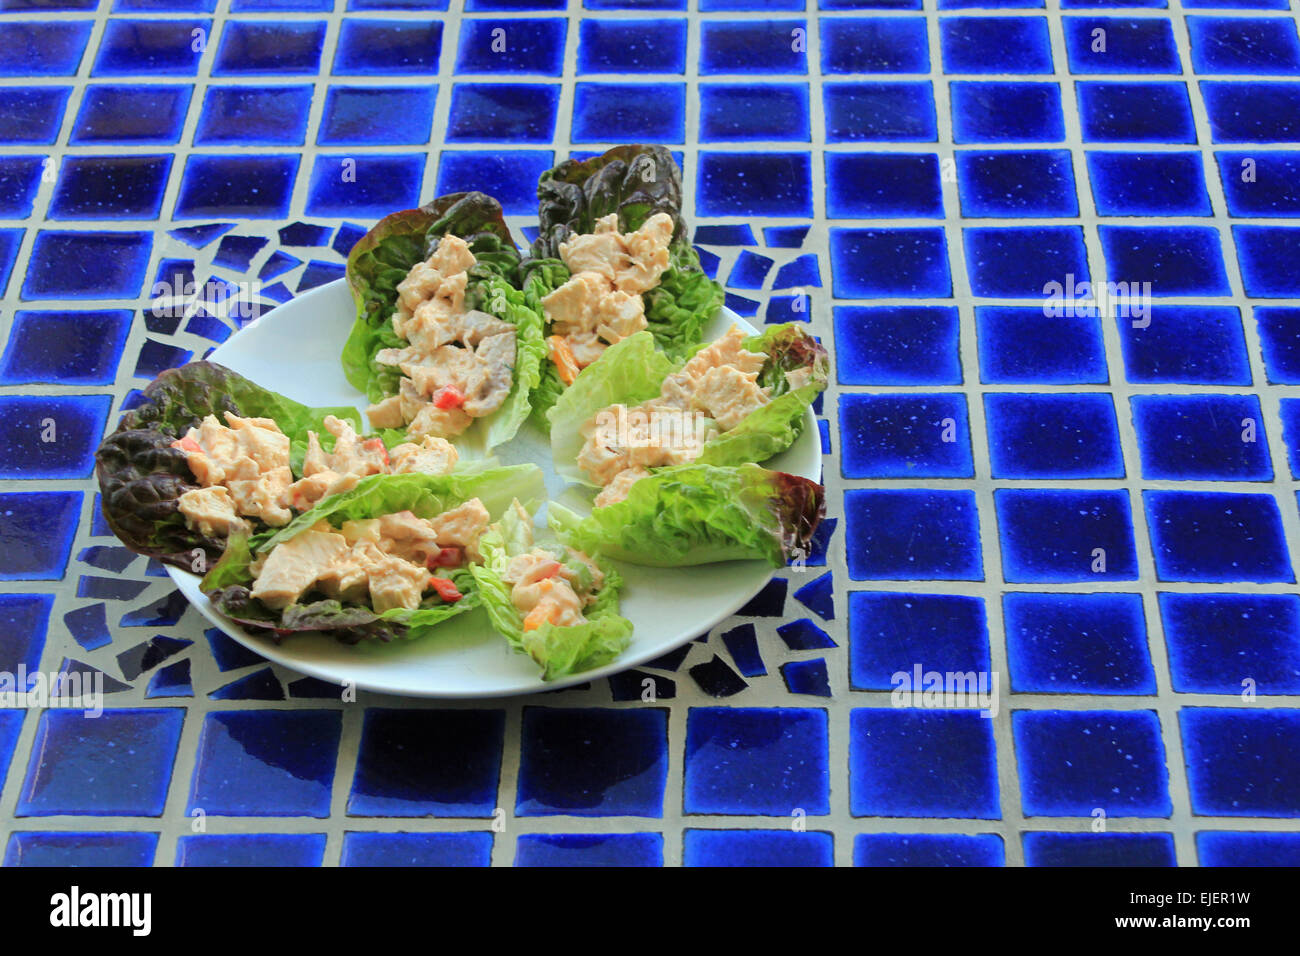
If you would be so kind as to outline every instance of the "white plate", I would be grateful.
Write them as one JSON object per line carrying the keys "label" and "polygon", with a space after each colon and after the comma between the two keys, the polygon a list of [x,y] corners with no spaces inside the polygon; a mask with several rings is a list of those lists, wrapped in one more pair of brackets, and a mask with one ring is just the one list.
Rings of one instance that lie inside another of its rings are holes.
{"label": "white plate", "polygon": [[[531,659],[513,652],[492,629],[482,609],[460,615],[421,638],[385,644],[345,645],[323,634],[294,635],[281,643],[250,633],[214,611],[198,587],[200,577],[168,565],[167,571],[179,588],[209,621],[240,643],[278,664],[332,682],[384,693],[438,698],[473,698],[523,694],[559,688],[605,676],[650,660],[705,632],[740,608],[768,582],[774,570],[762,561],[735,561],[681,569],[664,569],[618,564],[625,580],[620,609],[635,625],[630,647],[613,664],[549,683],[542,682]],[[345,380],[338,357],[353,321],[354,307],[344,279],[308,292],[268,312],[217,348],[209,357],[266,387],[313,406],[352,405],[364,410],[366,399]],[[504,464],[533,461],[543,469],[551,497],[559,497],[566,484],[553,473],[548,439],[527,423],[513,442],[495,452]],[[821,455],[815,420],[809,410],[804,431],[793,447],[766,463],[770,467],[820,481]],[[726,308],[704,332],[708,340],[723,334],[733,321],[750,331],[754,330]]]}

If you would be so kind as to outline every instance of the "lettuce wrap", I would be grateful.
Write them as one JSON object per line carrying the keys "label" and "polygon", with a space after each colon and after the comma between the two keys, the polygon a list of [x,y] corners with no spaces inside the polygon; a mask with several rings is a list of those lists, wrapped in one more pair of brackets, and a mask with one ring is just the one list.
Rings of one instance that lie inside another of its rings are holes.
{"label": "lettuce wrap", "polygon": [[323,424],[328,414],[360,426],[359,414],[352,407],[312,408],[260,386],[218,363],[200,361],[162,372],[143,392],[138,403],[123,415],[117,429],[106,438],[96,452],[96,472],[101,492],[102,513],[108,525],[129,549],[190,570],[209,567],[225,549],[225,538],[206,535],[188,527],[178,503],[183,493],[200,487],[183,451],[170,446],[209,414],[224,422],[226,411],[241,417],[271,418],[290,439],[291,467],[299,476],[309,431],[315,431],[328,443],[332,441]]}
{"label": "lettuce wrap", "polygon": [[542,679],[547,681],[602,666],[615,659],[629,645],[633,624],[618,613],[618,594],[622,581],[616,570],[593,554],[593,558],[604,575],[603,584],[584,611],[585,623],[561,627],[549,621],[531,629],[525,629],[525,616],[513,603],[511,585],[505,577],[511,559],[534,548],[531,520],[523,509],[512,508],[484,534],[478,545],[484,561],[469,568],[479,588],[479,597],[495,628],[517,652],[527,653],[542,670]]}
{"label": "lettuce wrap", "polygon": [[512,387],[503,405],[491,414],[476,420],[465,433],[452,440],[459,445],[464,438],[489,449],[510,439],[530,413],[530,393],[537,387],[545,354],[542,312],[529,306],[518,286],[520,258],[497,201],[481,192],[447,194],[417,209],[396,212],[382,219],[354,245],[347,259],[346,276],[358,312],[341,356],[345,377],[374,404],[398,393],[401,370],[374,360],[381,349],[402,347],[408,343],[396,334],[391,321],[398,299],[397,287],[414,265],[429,258],[442,236],[450,233],[466,241],[477,262],[469,269],[465,297],[465,309],[483,311],[516,327],[517,348]]}
{"label": "lettuce wrap", "polygon": [[632,484],[626,499],[597,508],[585,517],[552,501],[548,508],[548,523],[561,542],[576,549],[635,564],[670,568],[739,559],[764,559],[777,568],[809,554],[811,538],[825,512],[824,487],[808,479],[747,464],[733,467],[692,464],[662,468]]}
{"label": "lettuce wrap", "polygon": [[[757,385],[769,388],[770,401],[749,414],[738,424],[704,443],[696,462],[715,465],[760,463],[791,446],[804,428],[806,408],[827,385],[829,362],[826,351],[798,322],[772,326],[744,341],[744,348],[769,355],[758,376]],[[631,407],[658,397],[665,379],[685,365],[656,350],[650,336],[642,331],[608,348],[596,362],[584,369],[571,387],[565,390],[549,414],[552,450],[557,473],[578,483],[597,486],[577,465],[578,454],[585,441],[582,430],[598,413],[616,403]],[[791,389],[785,373],[808,368],[811,377],[806,385]],[[707,347],[703,342],[692,353]]]}
{"label": "lettuce wrap", "polygon": [[349,644],[364,640],[390,641],[397,638],[418,636],[453,616],[480,606],[481,599],[476,579],[468,568],[457,567],[439,573],[452,581],[462,596],[457,601],[445,601],[432,592],[417,609],[395,608],[379,612],[363,603],[346,603],[323,597],[293,603],[282,609],[271,609],[252,596],[254,560],[323,520],[337,529],[344,523],[408,510],[421,518],[431,518],[478,497],[492,517],[503,514],[518,498],[536,503],[546,496],[542,473],[535,465],[518,465],[462,474],[440,475],[417,474],[375,475],[361,480],[354,489],[330,497],[283,527],[251,535],[232,536],[225,553],[199,585],[218,611],[249,629],[271,633],[277,640],[294,632],[324,631]]}

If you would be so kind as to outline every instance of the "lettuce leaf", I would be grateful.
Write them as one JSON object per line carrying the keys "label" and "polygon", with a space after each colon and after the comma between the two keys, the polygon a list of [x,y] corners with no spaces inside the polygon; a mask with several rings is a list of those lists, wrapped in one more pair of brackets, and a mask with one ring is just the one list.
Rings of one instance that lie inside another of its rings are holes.
{"label": "lettuce leaf", "polygon": [[516,651],[527,653],[542,670],[542,678],[547,681],[599,667],[615,659],[629,645],[633,624],[618,613],[618,593],[623,581],[614,569],[593,555],[605,576],[604,583],[595,600],[585,611],[586,622],[578,625],[558,626],[549,622],[528,632],[523,629],[523,615],[511,601],[511,585],[504,579],[510,558],[532,548],[528,517],[511,508],[479,541],[484,563],[469,568],[477,582],[482,603],[493,625]]}
{"label": "lettuce leaf", "polygon": [[225,539],[202,534],[187,527],[178,505],[181,494],[198,487],[183,452],[170,445],[211,413],[224,424],[226,411],[242,417],[272,418],[291,441],[291,465],[299,475],[309,429],[328,439],[323,420],[328,414],[350,421],[359,431],[361,424],[357,411],[352,407],[311,408],[265,388],[216,363],[201,361],[165,371],[144,390],[138,404],[123,415],[117,428],[104,440],[95,454],[104,520],[128,548],[189,570],[213,564],[224,551]]}
{"label": "lettuce leaf", "polygon": [[749,464],[732,467],[690,464],[661,469],[633,484],[626,500],[596,508],[586,518],[552,501],[548,508],[549,524],[561,541],[572,547],[630,563],[663,567],[686,566],[738,559],[762,559],[778,567],[809,553],[811,538],[825,511],[823,486],[807,479]]}

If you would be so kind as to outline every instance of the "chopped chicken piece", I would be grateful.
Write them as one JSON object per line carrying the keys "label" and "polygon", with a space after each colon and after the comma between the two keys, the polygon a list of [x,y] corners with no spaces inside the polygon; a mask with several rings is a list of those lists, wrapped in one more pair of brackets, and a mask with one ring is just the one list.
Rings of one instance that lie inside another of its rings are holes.
{"label": "chopped chicken piece", "polygon": [[630,409],[618,404],[609,407],[596,415],[583,429],[585,441],[578,454],[577,465],[595,481],[604,486],[626,469],[637,467],[648,468],[688,463],[696,459],[701,453],[706,442],[717,434],[713,421],[701,414],[655,403],[647,403]]}
{"label": "chopped chicken piece", "polygon": [[433,253],[428,260],[428,264],[434,268],[445,278],[466,271],[474,265],[476,260],[468,245],[462,238],[448,233],[441,237]]}
{"label": "chopped chicken piece", "polygon": [[724,365],[730,365],[745,373],[759,373],[768,360],[768,356],[764,353],[752,352],[743,347],[748,335],[738,326],[732,325],[726,334],[695,354],[683,367],[682,372],[692,377],[699,377],[709,369]]}
{"label": "chopped chicken piece", "polygon": [[227,412],[226,417],[229,426],[237,435],[236,440],[243,454],[255,461],[261,471],[265,471],[289,465],[290,441],[273,420],[265,418],[241,418]]}
{"label": "chopped chicken piece", "polygon": [[505,580],[512,585],[511,596],[512,603],[524,616],[523,630],[533,630],[548,622],[556,626],[571,626],[584,623],[583,609],[587,601],[578,594],[570,580],[563,573],[562,563],[550,552],[540,549],[511,558],[505,574]]}
{"label": "chopped chicken piece", "polygon": [[618,233],[617,213],[598,219],[593,234],[574,235],[560,245],[560,257],[573,274],[588,271],[600,274],[618,291],[638,294],[655,287],[669,263],[668,247],[674,231],[672,218],[663,212],[650,217],[636,232],[625,234]]}
{"label": "chopped chicken piece", "polygon": [[268,525],[275,527],[283,526],[291,520],[293,515],[283,503],[293,479],[291,470],[287,464],[266,472],[254,479],[236,480],[226,482],[237,511],[243,515],[258,517]]}
{"label": "chopped chicken piece", "polygon": [[350,490],[358,483],[360,476],[354,472],[341,474],[332,470],[316,472],[291,484],[286,494],[286,502],[293,510],[306,511],[324,498]]}
{"label": "chopped chicken piece", "polygon": [[348,549],[348,544],[342,535],[328,531],[318,531],[313,528],[275,546],[267,556],[251,592],[253,597],[272,609],[281,609],[298,600]]}
{"label": "chopped chicken piece", "polygon": [[394,474],[421,473],[439,475],[451,473],[459,457],[456,448],[443,438],[434,436],[425,436],[419,443],[409,442],[397,445],[390,450],[390,472]]}
{"label": "chopped chicken piece", "polygon": [[482,338],[475,351],[476,363],[476,373],[461,391],[465,399],[462,407],[466,413],[474,417],[484,417],[494,412],[504,404],[513,384],[513,372],[517,354],[516,336],[512,330]]}
{"label": "chopped chicken piece", "polygon": [[478,541],[490,522],[489,513],[479,498],[476,497],[428,521],[434,530],[438,545],[442,547],[463,547],[470,560],[479,560],[477,548]]}
{"label": "chopped chicken piece", "polygon": [[598,508],[625,500],[629,494],[631,486],[640,479],[647,476],[651,473],[641,466],[634,466],[618,473],[601,491],[594,500],[594,507]]}
{"label": "chopped chicken piece", "polygon": [[382,516],[378,520],[379,548],[384,551],[423,565],[441,550],[437,537],[437,529],[430,521],[418,517],[408,510]]}
{"label": "chopped chicken piece", "polygon": [[454,436],[466,431],[473,419],[460,408],[452,406],[441,410],[431,403],[424,403],[408,426],[407,431],[408,438],[419,440],[428,436],[443,437]]}
{"label": "chopped chicken piece", "polygon": [[378,429],[385,428],[401,428],[405,422],[402,413],[400,396],[394,395],[368,407],[366,412],[372,428]]}
{"label": "chopped chicken piece", "polygon": [[352,550],[368,577],[371,605],[377,613],[396,608],[414,609],[420,607],[423,591],[429,582],[430,574],[424,567],[385,552],[369,542],[363,542]]}
{"label": "chopped chicken piece", "polygon": [[757,385],[755,373],[746,374],[731,366],[720,366],[708,370],[699,380],[695,400],[698,405],[705,409],[723,431],[733,428],[754,410],[769,402],[767,394]]}
{"label": "chopped chicken piece", "polygon": [[788,390],[793,391],[803,387],[811,383],[813,379],[813,370],[812,366],[805,366],[800,368],[787,371],[785,374]]}
{"label": "chopped chicken piece", "polygon": [[218,485],[204,488],[192,489],[182,494],[178,500],[178,508],[186,520],[187,526],[206,535],[228,535],[235,532],[249,530],[249,524],[237,516],[234,504],[226,487]]}
{"label": "chopped chicken piece", "polygon": [[555,333],[565,337],[579,367],[585,367],[597,359],[605,348],[647,327],[641,296],[612,289],[608,280],[593,271],[575,273],[569,280],[541,300]]}
{"label": "chopped chicken piece", "polygon": [[[361,442],[350,422],[328,414],[324,420],[325,428],[337,439],[328,457],[330,469],[343,474],[353,474],[363,477],[384,472],[387,461],[387,452],[381,440],[374,438]],[[309,432],[309,441],[313,435]]]}

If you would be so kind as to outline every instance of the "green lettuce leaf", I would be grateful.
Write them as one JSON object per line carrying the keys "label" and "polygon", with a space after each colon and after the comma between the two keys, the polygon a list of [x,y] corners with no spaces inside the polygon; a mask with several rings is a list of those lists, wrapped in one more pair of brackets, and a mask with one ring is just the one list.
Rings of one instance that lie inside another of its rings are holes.
{"label": "green lettuce leaf", "polygon": [[309,430],[332,442],[323,425],[328,414],[350,421],[359,431],[361,424],[357,411],[352,407],[312,408],[264,388],[217,363],[200,361],[165,371],[144,390],[138,403],[123,415],[117,429],[104,439],[95,456],[104,520],[129,549],[190,570],[210,566],[224,552],[225,538],[207,536],[188,528],[177,502],[183,493],[198,487],[183,452],[170,446],[210,413],[224,424],[226,411],[242,417],[262,417],[274,420],[291,441],[291,466],[299,475]]}
{"label": "green lettuce leaf", "polygon": [[811,538],[825,511],[823,486],[800,477],[747,464],[733,467],[690,464],[661,469],[633,484],[626,500],[596,508],[586,518],[552,501],[548,508],[549,524],[561,541],[573,548],[636,564],[675,567],[738,559],[762,559],[777,567],[809,554]]}
{"label": "green lettuce leaf", "polygon": [[482,603],[494,627],[516,651],[527,653],[542,670],[542,679],[548,681],[602,666],[615,659],[629,644],[633,627],[630,621],[618,614],[618,594],[623,580],[611,566],[594,557],[606,577],[595,601],[585,611],[586,622],[578,625],[558,626],[548,622],[530,631],[523,630],[523,615],[511,601],[511,585],[504,579],[510,558],[532,549],[529,519],[512,509],[479,540],[484,563],[469,568],[477,581]]}

